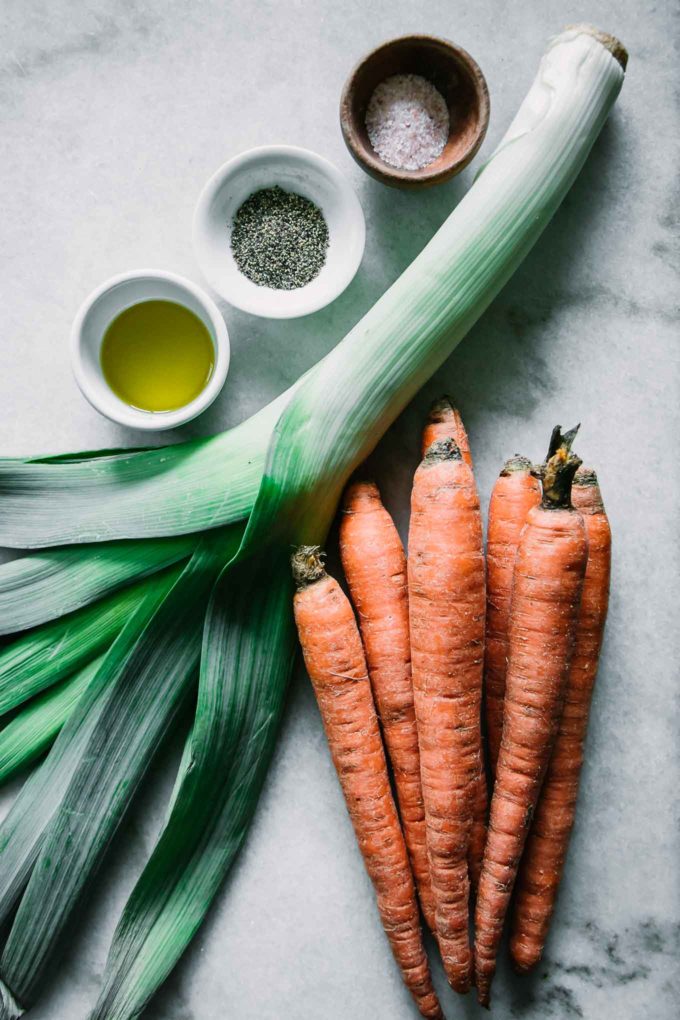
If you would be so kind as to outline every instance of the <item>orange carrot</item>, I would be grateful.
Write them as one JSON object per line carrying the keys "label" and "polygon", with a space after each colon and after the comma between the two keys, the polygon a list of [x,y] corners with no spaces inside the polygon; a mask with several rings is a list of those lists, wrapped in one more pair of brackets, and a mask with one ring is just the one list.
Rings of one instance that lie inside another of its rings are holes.
{"label": "orange carrot", "polygon": [[[451,437],[458,447],[465,462],[473,472],[473,464],[468,436],[459,411],[454,406],[448,396],[443,396],[431,405],[426,424],[423,431],[421,447],[423,456],[435,441]],[[486,838],[486,821],[488,801],[480,717],[479,734],[479,770],[476,784],[468,861],[473,889],[477,889]],[[481,515],[479,525],[481,531]]]}
{"label": "orange carrot", "polygon": [[439,946],[448,980],[457,991],[466,992],[471,984],[471,955],[468,932],[469,894],[468,858],[480,764],[479,731],[485,607],[485,581],[479,504],[471,470],[451,438],[437,441],[429,449],[414,477],[409,538],[408,573],[412,666],[430,870],[436,905],[435,918]]}
{"label": "orange carrot", "polygon": [[[480,877],[484,850],[487,836],[487,820],[488,798],[487,784],[483,756],[483,746],[480,723],[478,730],[478,738],[479,744],[477,773],[474,786],[473,803],[473,814],[468,857],[468,864],[472,889],[476,893]],[[482,698],[480,693],[480,716]]]}
{"label": "orange carrot", "polygon": [[361,480],[350,484],[345,492],[340,529],[340,551],[344,571],[359,621],[373,694],[389,758],[392,765],[402,826],[423,913],[428,926],[434,931],[434,903],[428,863],[418,744],[411,673],[406,558],[401,540],[391,517],[383,505],[377,485],[373,481]]}
{"label": "orange carrot", "polygon": [[573,505],[583,514],[589,542],[588,558],[579,612],[574,650],[569,671],[564,708],[557,737],[519,871],[510,945],[511,956],[518,970],[527,971],[537,963],[541,957],[563,870],[575,812],[589,710],[596,676],[608,605],[611,556],[611,533],[594,470],[578,469],[572,492]]}
{"label": "orange carrot", "polygon": [[441,439],[453,438],[459,449],[463,459],[472,470],[473,466],[468,435],[459,412],[448,396],[445,395],[433,402],[429,410],[427,422],[422,434],[421,453],[422,458],[434,442]]}
{"label": "orange carrot", "polygon": [[487,608],[484,689],[486,721],[490,769],[495,773],[502,732],[508,637],[508,625],[513,572],[517,547],[529,510],[541,501],[540,483],[531,473],[532,464],[526,458],[517,455],[506,462],[493,488],[488,511],[487,548]]}
{"label": "orange carrot", "polygon": [[441,1019],[443,1015],[432,984],[427,957],[424,949],[414,883],[391,789],[378,721],[368,678],[364,652],[351,605],[337,582],[326,573],[317,547],[301,546],[291,559],[297,590],[294,599],[294,612],[305,663],[314,688],[329,746],[364,862],[375,889],[381,919],[403,977],[423,1017]]}
{"label": "orange carrot", "polygon": [[492,799],[488,837],[478,892],[475,920],[475,975],[479,1002],[487,1006],[506,912],[530,823],[558,729],[576,630],[576,622],[588,552],[587,536],[582,514],[571,506],[570,493],[573,476],[581,462],[569,452],[575,431],[564,436],[556,429],[551,444],[551,454],[544,470],[542,504],[530,509],[517,551],[511,600],[503,732]]}

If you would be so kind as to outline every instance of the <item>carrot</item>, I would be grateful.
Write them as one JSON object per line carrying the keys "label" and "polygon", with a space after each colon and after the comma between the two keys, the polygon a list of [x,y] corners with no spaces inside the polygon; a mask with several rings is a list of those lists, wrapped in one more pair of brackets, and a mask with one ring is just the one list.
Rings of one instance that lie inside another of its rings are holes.
{"label": "carrot", "polygon": [[510,949],[517,970],[528,971],[541,957],[563,870],[575,811],[588,717],[608,608],[611,556],[611,532],[594,470],[578,469],[571,496],[573,503],[583,515],[589,542],[588,558],[579,612],[574,650],[569,671],[564,708],[558,734],[523,857],[517,884]]}
{"label": "carrot", "polygon": [[361,480],[350,484],[345,493],[340,528],[340,552],[344,571],[359,621],[373,694],[389,758],[392,765],[401,821],[422,910],[427,924],[434,932],[434,903],[428,863],[418,744],[411,673],[406,558],[401,540],[391,517],[383,505],[377,485],[373,481]]}
{"label": "carrot", "polygon": [[473,464],[468,436],[459,411],[448,396],[445,395],[433,402],[430,408],[426,425],[423,431],[421,445],[421,456],[424,457],[427,451],[435,441],[448,438],[453,438],[457,445],[465,462],[473,470]]}
{"label": "carrot", "polygon": [[[473,803],[473,815],[468,856],[468,865],[472,889],[475,894],[478,886],[487,834],[487,820],[488,798],[487,784],[483,756],[483,744],[480,724],[478,728],[479,752],[477,772],[474,788]],[[482,698],[480,688],[480,716]]]}
{"label": "carrot", "polygon": [[487,603],[484,694],[490,772],[495,773],[502,732],[511,588],[517,546],[529,510],[541,501],[540,483],[531,473],[532,463],[522,456],[516,455],[506,462],[494,486],[489,504],[487,538]]}
{"label": "carrot", "polygon": [[454,439],[438,440],[430,447],[416,473],[413,486],[409,542],[408,575],[412,666],[430,870],[436,905],[435,917],[438,941],[446,974],[453,988],[463,993],[470,988],[472,972],[468,925],[470,883],[468,865],[474,804],[480,768],[479,731],[485,607],[485,580],[479,505],[471,469],[464,461]]}
{"label": "carrot", "polygon": [[[435,441],[451,437],[458,447],[465,462],[473,472],[473,464],[468,436],[461,415],[448,396],[443,396],[431,405],[426,424],[423,431],[421,447],[423,456]],[[479,770],[476,782],[468,862],[473,890],[477,889],[486,838],[486,820],[488,801],[480,717],[479,736]],[[479,525],[481,531],[481,515]]]}
{"label": "carrot", "polygon": [[433,987],[423,943],[414,883],[392,793],[361,640],[350,602],[334,579],[326,573],[317,547],[302,546],[292,555],[292,570],[297,589],[294,599],[294,612],[305,663],[314,688],[329,746],[364,862],[375,889],[381,919],[403,977],[423,1017],[440,1019],[443,1015]]}
{"label": "carrot", "polygon": [[556,428],[543,475],[543,500],[530,510],[518,545],[511,600],[503,731],[491,806],[489,829],[478,893],[475,920],[475,976],[479,1001],[487,1006],[503,925],[525,840],[559,726],[588,551],[586,532],[582,514],[571,506],[570,493],[573,476],[581,461],[569,452],[575,432],[563,435]]}

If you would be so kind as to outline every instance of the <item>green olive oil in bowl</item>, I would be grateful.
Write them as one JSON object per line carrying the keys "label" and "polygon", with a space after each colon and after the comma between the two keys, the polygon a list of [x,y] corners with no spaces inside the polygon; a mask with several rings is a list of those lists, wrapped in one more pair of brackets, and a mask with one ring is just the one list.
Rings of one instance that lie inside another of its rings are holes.
{"label": "green olive oil in bowl", "polygon": [[215,349],[210,333],[199,317],[182,305],[166,300],[148,300],[133,305],[122,312],[111,322],[103,338],[100,354],[101,368],[107,384],[120,400],[139,410],[154,412],[174,411],[189,404],[204,390],[213,372],[215,361]]}

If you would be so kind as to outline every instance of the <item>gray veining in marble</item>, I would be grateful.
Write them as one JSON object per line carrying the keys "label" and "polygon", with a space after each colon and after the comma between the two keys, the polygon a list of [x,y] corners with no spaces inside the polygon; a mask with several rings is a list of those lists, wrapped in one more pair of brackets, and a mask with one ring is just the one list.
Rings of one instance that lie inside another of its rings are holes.
{"label": "gray veining in marble", "polygon": [[[70,323],[79,302],[101,279],[128,268],[154,264],[200,280],[189,243],[192,208],[203,181],[223,160],[252,145],[279,141],[309,146],[331,159],[354,181],[367,216],[366,256],[356,280],[334,306],[304,320],[280,323],[257,320],[224,307],[234,349],[231,373],[222,396],[207,414],[169,439],[210,433],[241,420],[287,386],[336,342],[418,252],[469,185],[475,166],[451,184],[421,195],[395,193],[364,177],[344,149],[337,124],[338,93],[349,68],[365,49],[394,34],[420,29],[453,38],[473,52],[489,79],[493,116],[481,159],[499,139],[533,77],[546,38],[567,22],[587,19],[621,36],[632,60],[620,101],[573,190],[542,240],[482,320],[387,435],[377,459],[379,480],[403,531],[421,418],[431,398],[446,390],[456,395],[468,427],[485,500],[501,462],[517,449],[538,458],[553,423],[583,421],[579,450],[599,471],[615,537],[613,595],[602,665],[594,702],[579,812],[558,909],[544,963],[532,978],[514,978],[504,955],[495,987],[494,1015],[507,1019],[666,1020],[678,1015],[680,938],[678,702],[678,454],[678,231],[677,4],[620,0],[451,3],[341,0],[236,3],[232,0],[3,0],[0,105],[2,232],[0,287],[0,451],[2,455],[128,445],[149,440],[101,419],[81,398],[71,377],[66,348]],[[247,845],[205,927],[147,1015],[153,1020],[365,1020],[416,1017],[382,934],[306,680],[295,680],[273,768]],[[79,919],[58,972],[32,1015],[38,1020],[83,1020],[94,1000],[113,926],[158,831],[178,754],[174,746],[158,762]],[[434,964],[448,1016],[481,1017],[473,1001],[455,1001]]]}

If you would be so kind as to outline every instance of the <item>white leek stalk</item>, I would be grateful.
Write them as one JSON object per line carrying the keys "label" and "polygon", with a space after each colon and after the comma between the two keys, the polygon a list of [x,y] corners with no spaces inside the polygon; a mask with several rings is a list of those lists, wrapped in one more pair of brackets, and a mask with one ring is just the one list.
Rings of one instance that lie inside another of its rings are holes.
{"label": "white leek stalk", "polygon": [[426,248],[386,294],[303,383],[282,415],[268,459],[263,489],[267,502],[260,500],[262,536],[279,526],[290,540],[310,544],[323,540],[346,477],[370,452],[391,423],[475,323],[539,237],[580,170],[620,90],[624,75],[618,44],[588,29],[572,28],[553,40],[542,60],[535,81],[503,140],[469,191]]}

